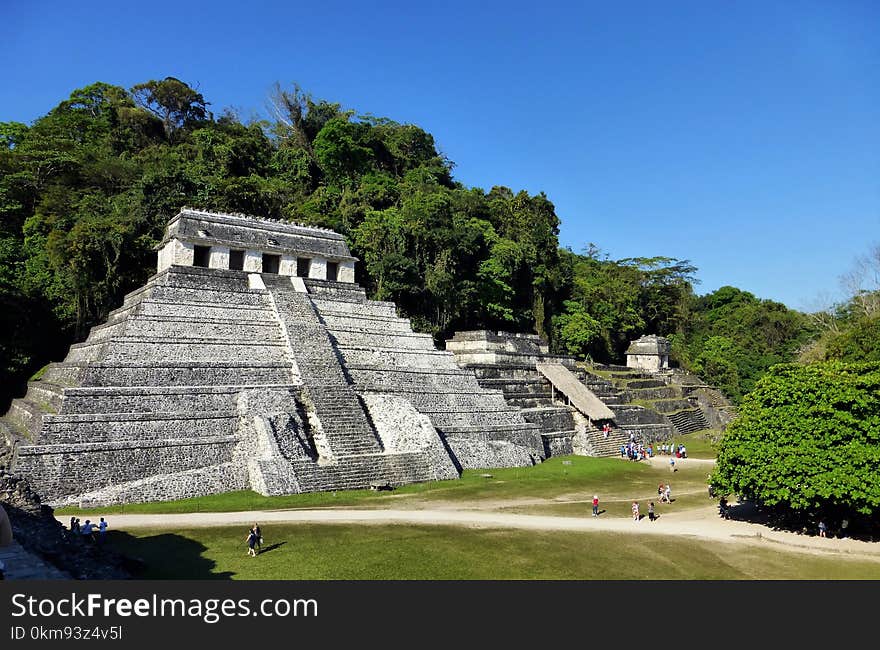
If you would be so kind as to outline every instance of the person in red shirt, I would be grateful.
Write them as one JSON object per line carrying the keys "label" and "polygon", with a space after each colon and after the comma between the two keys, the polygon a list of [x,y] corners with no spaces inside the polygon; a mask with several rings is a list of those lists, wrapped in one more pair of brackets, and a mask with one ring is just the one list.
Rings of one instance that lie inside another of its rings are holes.
{"label": "person in red shirt", "polygon": [[592,516],[597,517],[598,515],[598,506],[599,502],[598,497],[597,495],[594,495],[592,501]]}

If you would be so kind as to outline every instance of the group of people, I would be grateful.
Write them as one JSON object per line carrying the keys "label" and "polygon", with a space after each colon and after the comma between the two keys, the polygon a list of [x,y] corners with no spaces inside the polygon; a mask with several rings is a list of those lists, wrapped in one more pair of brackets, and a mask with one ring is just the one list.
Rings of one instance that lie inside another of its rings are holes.
{"label": "group of people", "polygon": [[[842,539],[847,537],[849,525],[849,520],[845,517],[841,522],[838,534],[838,537]],[[824,519],[821,519],[818,524],[819,537],[827,537],[828,527]]]}
{"label": "group of people", "polygon": [[102,516],[97,524],[93,524],[88,518],[84,524],[80,524],[80,519],[75,517],[71,517],[70,522],[69,529],[74,536],[79,536],[87,541],[97,541],[100,545],[105,541],[108,524]]}
{"label": "group of people", "polygon": [[[670,484],[659,483],[658,488],[658,498],[661,503],[671,503],[671,488]],[[638,501],[633,501],[631,509],[634,521],[639,521],[641,517],[640,512],[640,507]],[[649,520],[653,522],[657,518],[655,510],[655,503],[651,500],[648,507],[648,514]]]}
{"label": "group of people", "polygon": [[[658,486],[658,500],[662,503],[671,503],[671,485],[668,483],[660,483]],[[631,507],[632,515],[634,521],[639,521],[641,518],[639,501],[634,500]],[[650,521],[654,522],[657,518],[655,508],[655,503],[650,500],[647,513]],[[593,495],[592,502],[592,516],[597,517],[599,513],[599,500],[598,495]]]}
{"label": "group of people", "polygon": [[[635,434],[631,433],[630,438],[628,442],[620,446],[620,457],[635,461],[642,460],[654,457],[655,453],[659,455],[670,455],[670,467],[674,468],[674,458],[687,458],[687,453],[685,445],[662,444],[655,446],[650,442],[646,446],[641,443],[636,441]],[[610,426],[606,424],[603,428],[606,439],[610,430]]]}
{"label": "group of people", "polygon": [[[633,519],[635,521],[639,521],[641,517],[640,512],[640,507],[638,501],[633,501],[631,511],[632,509]],[[657,518],[655,510],[655,505],[652,500],[649,504],[647,513],[650,521],[654,522]]]}
{"label": "group of people", "polygon": [[650,444],[646,447],[632,439],[628,443],[621,445],[620,452],[621,457],[636,461],[640,460],[644,460],[654,455],[654,450],[653,445]]}
{"label": "group of people", "polygon": [[661,455],[670,455],[679,458],[687,458],[686,447],[682,444],[677,445],[671,444],[658,445],[658,453]]}

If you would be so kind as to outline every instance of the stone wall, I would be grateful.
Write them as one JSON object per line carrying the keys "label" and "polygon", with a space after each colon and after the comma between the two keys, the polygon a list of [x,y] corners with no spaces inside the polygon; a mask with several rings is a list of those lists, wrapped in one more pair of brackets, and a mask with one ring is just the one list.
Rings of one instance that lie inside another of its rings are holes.
{"label": "stone wall", "polygon": [[217,361],[192,362],[182,361],[172,361],[96,363],[85,366],[75,366],[64,364],[54,364],[47,372],[47,379],[69,385],[78,384],[84,387],[115,386],[210,386],[266,384],[301,384],[301,379],[296,368],[288,360],[283,362]]}
{"label": "stone wall", "polygon": [[339,263],[338,279],[340,282],[355,283],[355,262],[353,261],[346,260]]}
{"label": "stone wall", "polygon": [[663,359],[659,355],[644,354],[627,354],[627,366],[631,368],[635,368],[643,370],[647,372],[656,372],[668,366],[668,362],[664,366]]}
{"label": "stone wall", "polygon": [[233,411],[217,412],[148,413],[87,414],[44,416],[43,427],[40,440],[47,444],[76,444],[80,442],[119,442],[128,440],[139,441],[192,438],[221,438],[235,435],[238,424],[237,416]]}
{"label": "stone wall", "polygon": [[542,439],[545,449],[547,457],[556,456],[570,455],[574,453],[573,444],[573,436],[572,432],[562,432],[550,434],[542,434]]}
{"label": "stone wall", "polygon": [[389,394],[365,392],[361,395],[386,451],[395,453],[420,452],[427,458],[432,480],[441,480],[458,478],[459,474],[439,435],[428,417],[418,412],[408,400],[402,397]]}
{"label": "stone wall", "polygon": [[239,463],[229,462],[195,469],[158,474],[57,500],[57,506],[75,506],[85,508],[95,508],[118,504],[155,501],[167,501],[248,489],[250,487],[246,467]]}
{"label": "stone wall", "polygon": [[129,440],[117,442],[20,446],[14,469],[19,474],[29,477],[38,493],[50,496],[49,501],[53,503],[65,496],[77,495],[111,486],[139,480],[146,476],[174,474],[231,461],[233,449],[238,441],[237,437],[229,436],[220,438],[160,440]]}
{"label": "stone wall", "polygon": [[[468,432],[466,435],[458,431],[448,430],[443,434],[448,447],[453,450],[456,461],[464,468],[488,468],[532,466],[543,460],[543,448],[540,455],[532,452],[529,446],[516,444],[510,440],[498,439],[493,439],[481,431]],[[531,440],[527,441],[531,445]]]}
{"label": "stone wall", "polygon": [[210,251],[209,266],[213,269],[229,269],[230,248],[227,246],[212,246]]}

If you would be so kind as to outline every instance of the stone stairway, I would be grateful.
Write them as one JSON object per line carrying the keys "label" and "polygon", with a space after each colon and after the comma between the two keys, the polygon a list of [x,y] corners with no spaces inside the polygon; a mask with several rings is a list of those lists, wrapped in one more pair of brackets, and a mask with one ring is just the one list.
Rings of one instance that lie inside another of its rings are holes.
{"label": "stone stairway", "polygon": [[424,455],[417,453],[399,453],[397,454],[365,454],[348,456],[336,465],[320,465],[308,460],[299,460],[292,463],[301,491],[363,489],[381,485],[395,487],[404,484],[423,481],[432,474]]}
{"label": "stone stairway", "polygon": [[355,285],[306,279],[304,283],[321,321],[326,327],[332,343],[357,391],[387,393],[404,397],[421,413],[428,417],[454,455],[460,468],[476,468],[534,464],[546,456],[538,425],[530,422],[521,410],[507,403],[501,391],[482,387],[472,371],[460,368],[451,352],[436,349],[431,336],[414,332],[408,319],[399,317],[392,303],[367,300],[362,290]]}
{"label": "stone stairway", "polygon": [[709,428],[709,423],[700,409],[682,411],[668,415],[668,417],[680,434],[685,434]]}
{"label": "stone stairway", "polygon": [[702,410],[693,399],[687,397],[693,389],[693,385],[670,384],[662,379],[650,374],[632,370],[625,370],[620,367],[604,367],[613,370],[611,374],[612,382],[591,373],[588,381],[598,386],[603,395],[616,395],[622,405],[636,401],[650,404],[651,410],[659,414],[672,425],[674,434],[684,434],[709,428],[710,424]]}
{"label": "stone stairway", "polygon": [[[554,401],[550,383],[532,365],[492,364],[472,364],[468,366],[476,375],[479,383],[483,388],[500,391],[508,405],[520,408],[524,419],[538,427],[547,455],[565,455],[573,452],[573,439],[577,432],[575,422],[573,408],[559,401]],[[561,394],[557,394],[558,398],[565,398]]]}
{"label": "stone stairway", "polygon": [[[282,468],[276,466],[268,475],[269,479],[283,486],[295,485],[295,491],[360,489],[382,485],[393,486],[432,479],[437,475],[436,468],[429,467],[429,458],[424,452],[389,452],[383,449],[380,439],[366,413],[364,404],[356,392],[336,346],[336,340],[317,312],[311,294],[296,290],[289,278],[263,274],[263,281],[272,298],[303,381],[302,398],[315,412],[331,449],[332,458],[288,458],[289,468],[286,478]],[[303,284],[315,295],[332,295],[333,299],[350,305],[356,315],[360,310],[357,305],[366,302],[365,292],[354,284],[309,280]],[[279,448],[283,447],[283,440],[278,440]]]}
{"label": "stone stairway", "polygon": [[263,281],[273,300],[283,327],[289,340],[289,345],[302,377],[304,398],[311,401],[333,453],[338,457],[383,452],[381,444],[366,415],[358,397],[346,376],[325,328],[320,321],[308,294],[295,291],[289,277],[263,274]]}
{"label": "stone stairway", "polygon": [[601,430],[595,427],[591,427],[586,431],[587,437],[587,445],[590,450],[590,455],[598,457],[610,457],[619,456],[621,445],[625,445],[629,440],[629,434],[627,430],[620,428],[613,428],[606,439]]}

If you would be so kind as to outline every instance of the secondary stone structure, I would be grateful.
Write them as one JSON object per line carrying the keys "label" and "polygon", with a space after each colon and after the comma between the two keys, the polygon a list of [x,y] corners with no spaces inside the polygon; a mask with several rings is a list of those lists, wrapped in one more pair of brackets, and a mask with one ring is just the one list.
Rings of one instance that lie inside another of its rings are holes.
{"label": "secondary stone structure", "polygon": [[[586,374],[571,357],[550,354],[546,341],[536,334],[476,330],[456,332],[454,336],[446,341],[446,348],[454,354],[457,362],[464,369],[475,373],[481,386],[488,389],[500,390],[509,405],[520,409],[523,417],[537,427],[546,457],[576,453],[584,455],[605,456],[615,455],[621,444],[629,439],[630,419],[623,417],[590,390],[584,381]],[[604,424],[614,425],[613,433],[605,436],[601,430]]]}
{"label": "secondary stone structure", "polygon": [[669,368],[669,357],[671,345],[668,339],[655,335],[646,335],[632,341],[626,352],[627,362],[627,367],[650,372],[656,372]]}
{"label": "secondary stone structure", "polygon": [[531,465],[546,457],[538,425],[525,421],[520,408],[508,404],[500,390],[481,387],[473,371],[458,367],[451,352],[436,350],[430,336],[413,332],[408,319],[398,317],[394,303],[371,301],[354,281],[354,262],[342,236],[329,230],[243,216],[184,209],[170,221],[158,251],[158,271],[83,341],[72,346],[64,362],[52,363],[0,423],[12,448],[11,469],[27,478],[48,503],[91,505],[173,499],[249,488],[268,495],[458,478],[461,468]]}
{"label": "secondary stone structure", "polygon": [[[473,371],[484,388],[501,390],[509,405],[520,408],[524,418],[538,427],[546,456],[573,454],[597,456],[619,455],[620,446],[632,438],[644,444],[669,441],[678,435],[709,428],[709,421],[723,423],[726,415],[710,402],[715,400],[698,379],[685,373],[668,369],[668,342],[660,337],[650,336],[634,341],[630,349],[638,350],[651,360],[657,371],[635,370],[628,367],[578,363],[571,357],[552,355],[545,341],[535,334],[528,334],[479,330],[458,332],[445,343],[462,368]],[[605,423],[611,427],[608,435],[603,431]]]}

